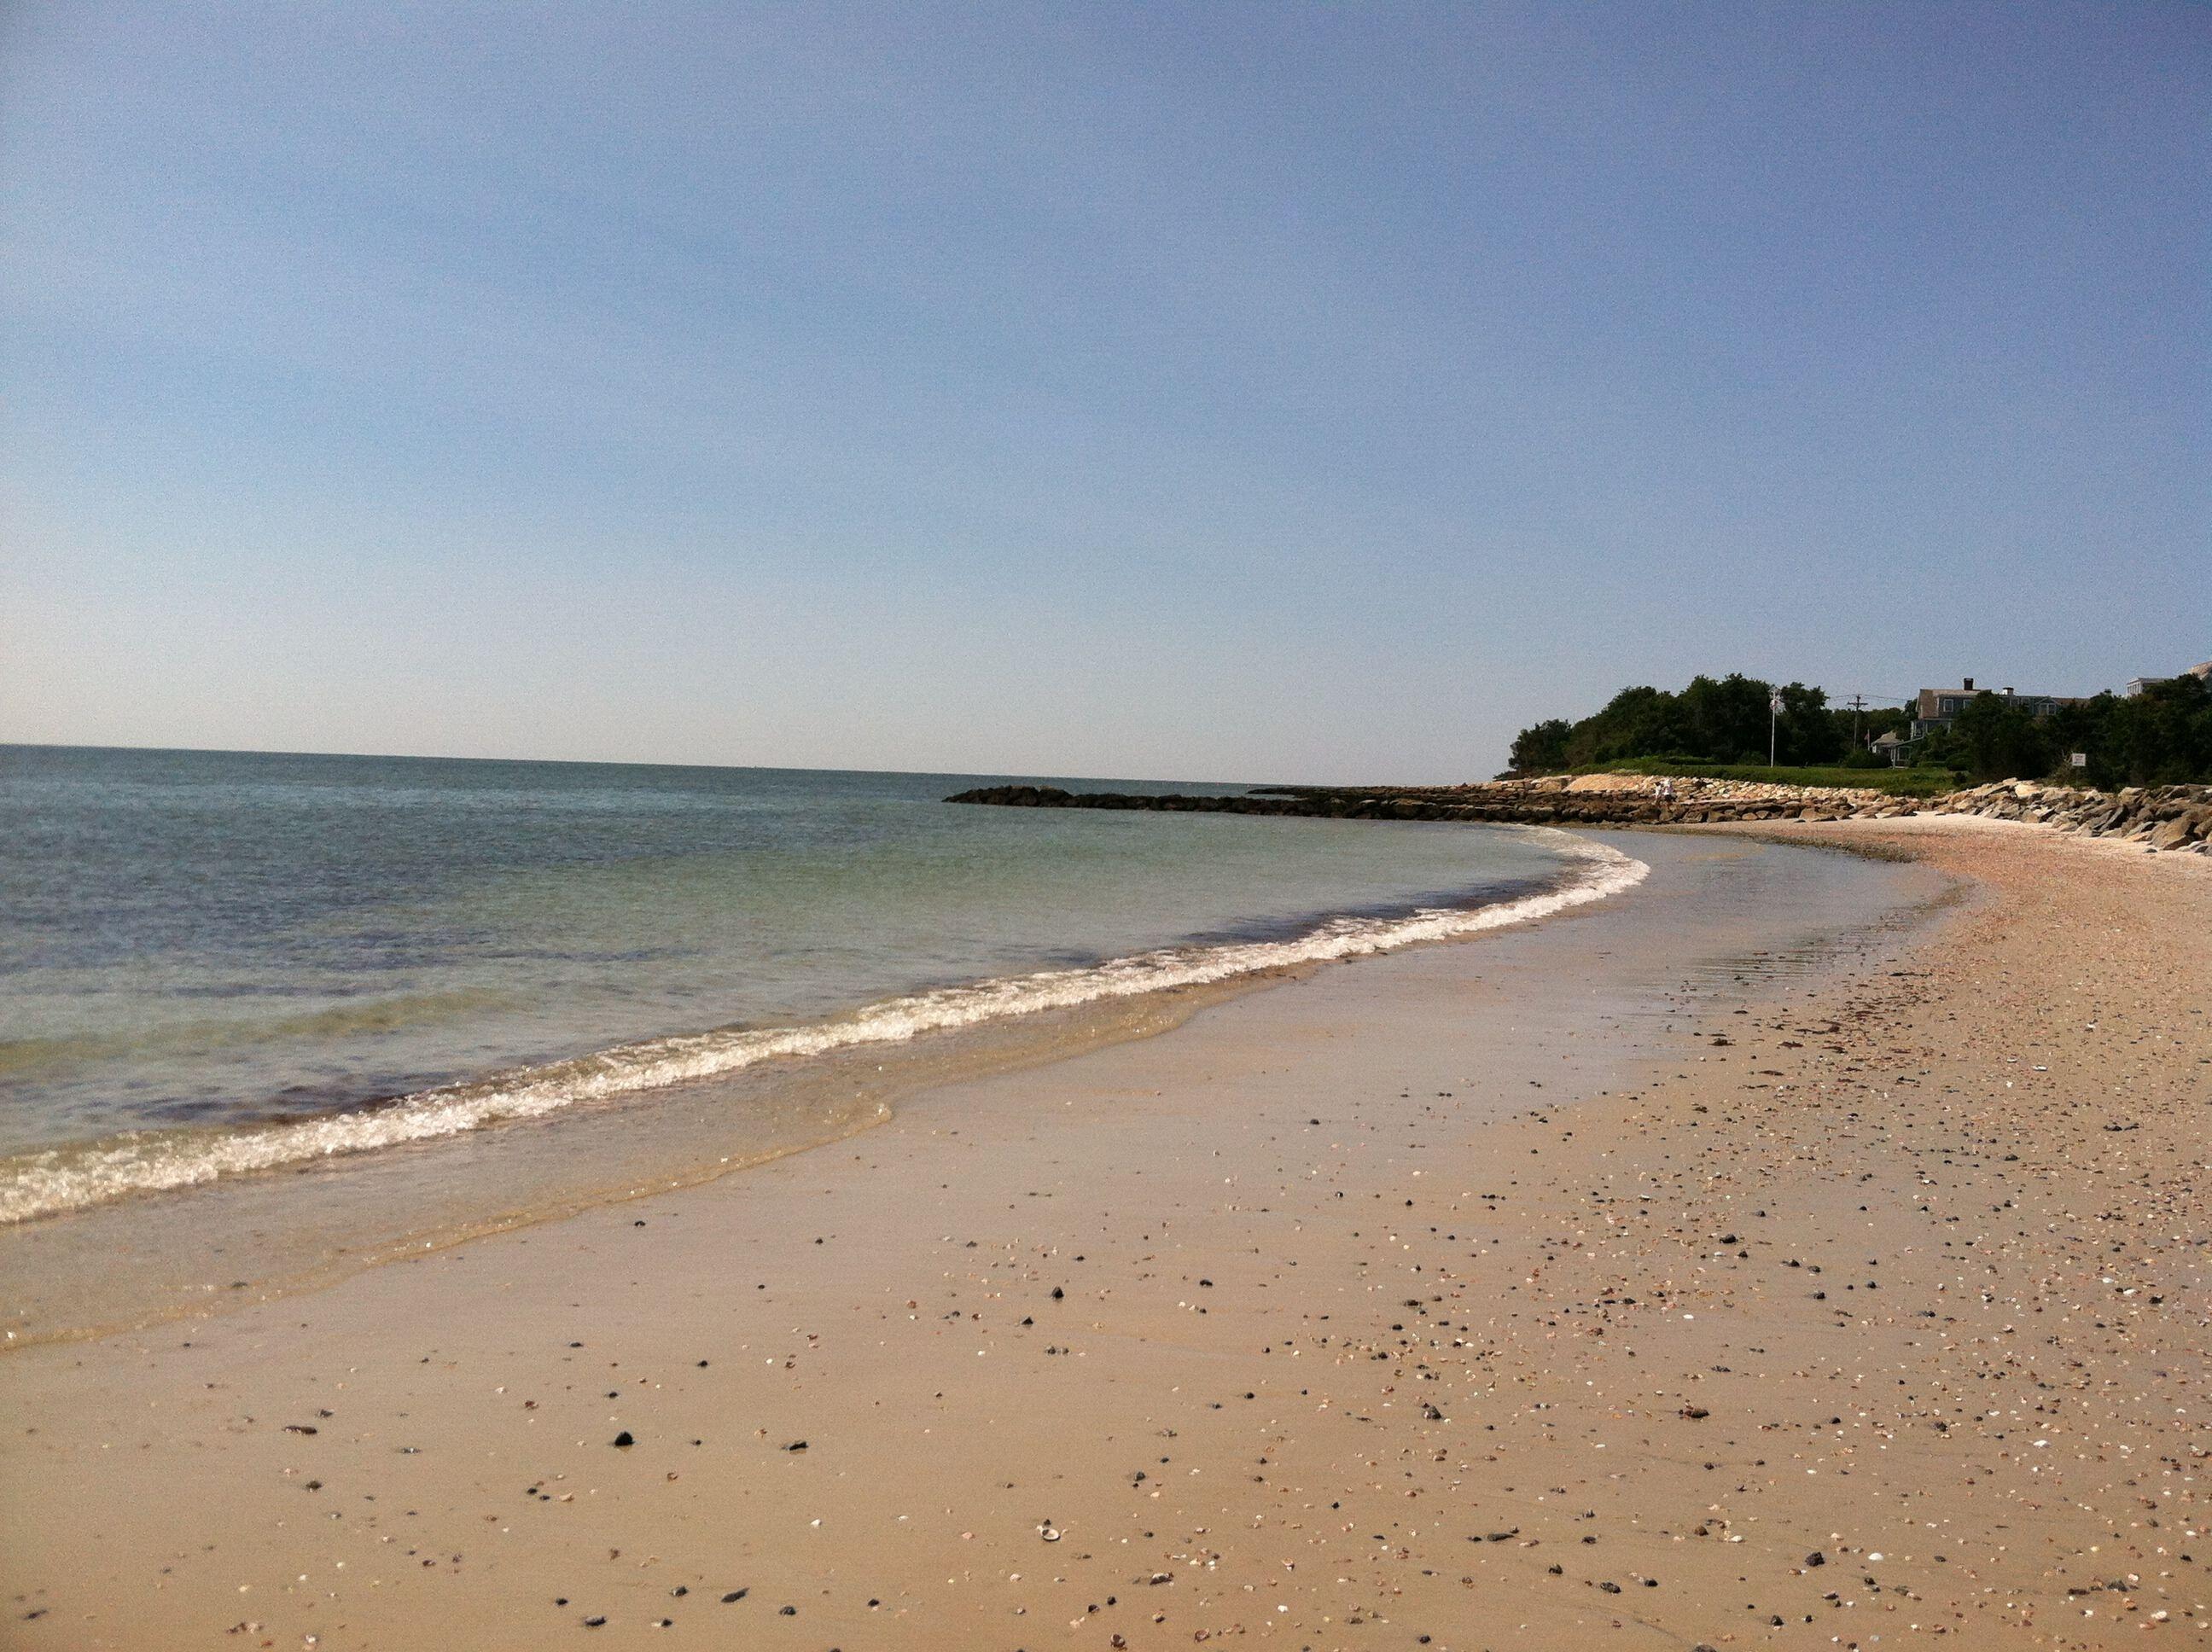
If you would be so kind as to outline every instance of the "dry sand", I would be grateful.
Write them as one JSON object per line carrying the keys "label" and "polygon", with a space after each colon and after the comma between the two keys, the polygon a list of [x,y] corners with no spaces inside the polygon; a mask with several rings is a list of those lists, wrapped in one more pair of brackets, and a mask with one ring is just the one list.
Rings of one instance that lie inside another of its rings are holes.
{"label": "dry sand", "polygon": [[1786,977],[1747,1001],[1728,980],[1611,957],[1597,916],[1337,971],[1209,1010],[1178,1032],[928,1100],[876,1133],[713,1184],[459,1247],[285,1303],[1,1361],[9,1647],[1158,1648],[1237,1641],[1292,1648],[2094,1646],[2205,1634],[2207,1115],[2212,1078],[2212,864],[1965,821],[1832,823],[1794,835],[1900,847],[1976,878],[1984,893],[1907,951],[1812,987]]}

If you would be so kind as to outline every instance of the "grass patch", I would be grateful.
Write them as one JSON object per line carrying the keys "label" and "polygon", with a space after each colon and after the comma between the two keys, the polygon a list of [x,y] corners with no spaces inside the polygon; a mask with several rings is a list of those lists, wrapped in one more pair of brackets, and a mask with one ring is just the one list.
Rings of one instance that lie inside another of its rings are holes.
{"label": "grass patch", "polygon": [[1584,766],[1574,773],[1614,773],[1728,780],[1805,787],[1844,787],[1876,791],[1896,796],[1921,798],[1941,795],[1959,789],[1965,781],[1951,770],[1936,768],[1856,768],[1840,767],[1767,767],[1763,765],[1696,763],[1657,757],[1640,757]]}

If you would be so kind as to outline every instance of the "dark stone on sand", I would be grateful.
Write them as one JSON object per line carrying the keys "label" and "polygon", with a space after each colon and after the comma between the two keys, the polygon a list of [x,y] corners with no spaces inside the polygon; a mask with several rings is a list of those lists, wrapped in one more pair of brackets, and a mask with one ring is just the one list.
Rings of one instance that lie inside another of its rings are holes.
{"label": "dark stone on sand", "polygon": [[618,1433],[611,1444],[618,1449],[627,1449],[632,1447],[635,1443],[634,1436],[629,1431],[624,1430]]}
{"label": "dark stone on sand", "polygon": [[1805,1558],[1805,1564],[1808,1568],[1824,1566],[1826,1563],[1825,1554],[1818,1550],[1808,1554]]}

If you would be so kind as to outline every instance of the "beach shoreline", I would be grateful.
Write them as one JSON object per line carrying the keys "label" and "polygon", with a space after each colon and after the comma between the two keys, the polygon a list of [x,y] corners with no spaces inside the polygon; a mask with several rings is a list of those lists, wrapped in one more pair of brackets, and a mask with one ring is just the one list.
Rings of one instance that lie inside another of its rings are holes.
{"label": "beach shoreline", "polygon": [[[1636,887],[1645,869],[1626,853],[1562,834],[1512,830],[1504,838],[1544,841],[1549,876],[1467,891],[1471,903],[1336,913],[1258,935],[1217,936],[1079,965],[926,988],[811,1023],[732,1027],[668,1036],[542,1066],[490,1072],[355,1110],[267,1126],[125,1136],[15,1162],[21,1176],[0,1189],[0,1352],[90,1338],[267,1303],[385,1263],[738,1173],[849,1138],[880,1125],[905,1098],[1170,1030],[1207,1006],[1338,963],[1538,921]],[[1498,845],[1492,828],[1471,857]]]}
{"label": "beach shoreline", "polygon": [[[799,1647],[1164,1646],[1236,1637],[1286,1645],[1560,1646],[1602,1631],[1618,1644],[2101,1644],[2206,1621],[2184,1406],[2201,1380],[2205,962],[2212,865],[1956,818],[1759,826],[1759,837],[1903,853],[1979,889],[1938,925],[1857,936],[1855,959],[1767,964],[1620,902],[1470,944],[1415,950],[1212,1005],[1176,1031],[929,1096],[881,1130],[720,1181],[472,1243],[211,1321],[23,1352],[3,1362],[11,1482],[64,1488],[5,1517],[14,1646],[541,1644],[564,1637]],[[1719,829],[1667,835],[1686,857],[1757,853]]]}

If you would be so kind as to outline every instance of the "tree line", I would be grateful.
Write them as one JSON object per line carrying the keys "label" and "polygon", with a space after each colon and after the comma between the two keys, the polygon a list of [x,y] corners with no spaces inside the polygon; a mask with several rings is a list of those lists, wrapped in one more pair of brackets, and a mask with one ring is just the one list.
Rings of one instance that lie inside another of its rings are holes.
{"label": "tree line", "polygon": [[[2084,778],[2099,787],[2212,781],[2212,688],[2198,677],[2186,676],[2147,684],[2137,695],[2117,695],[2108,691],[2038,719],[1997,695],[1983,692],[1969,701],[1947,730],[1933,732],[1916,755],[1919,761],[1951,766],[1978,780],[2012,778]],[[2072,769],[2069,757],[2075,752],[2086,756],[2086,769]]]}
{"label": "tree line", "polygon": [[[2069,778],[2104,787],[2212,780],[2212,690],[2203,679],[2186,676],[2148,685],[2136,696],[2105,693],[2040,719],[1994,692],[1976,695],[1947,730],[1937,730],[1911,749],[1914,763],[1949,768],[1971,780]],[[1595,714],[1578,720],[1549,719],[1522,730],[1510,748],[1512,774],[1554,773],[1635,758],[1676,759],[1695,764],[1764,764],[1768,761],[1770,682],[1733,672],[1720,679],[1701,674],[1679,692],[1644,686],[1624,689]],[[1885,732],[1910,732],[1912,706],[1860,710],[1831,707],[1822,689],[1792,682],[1780,686],[1782,709],[1774,723],[1774,760],[1783,766],[1881,767],[1887,761],[1868,747]],[[2087,756],[2086,770],[2070,768],[2070,753]]]}

